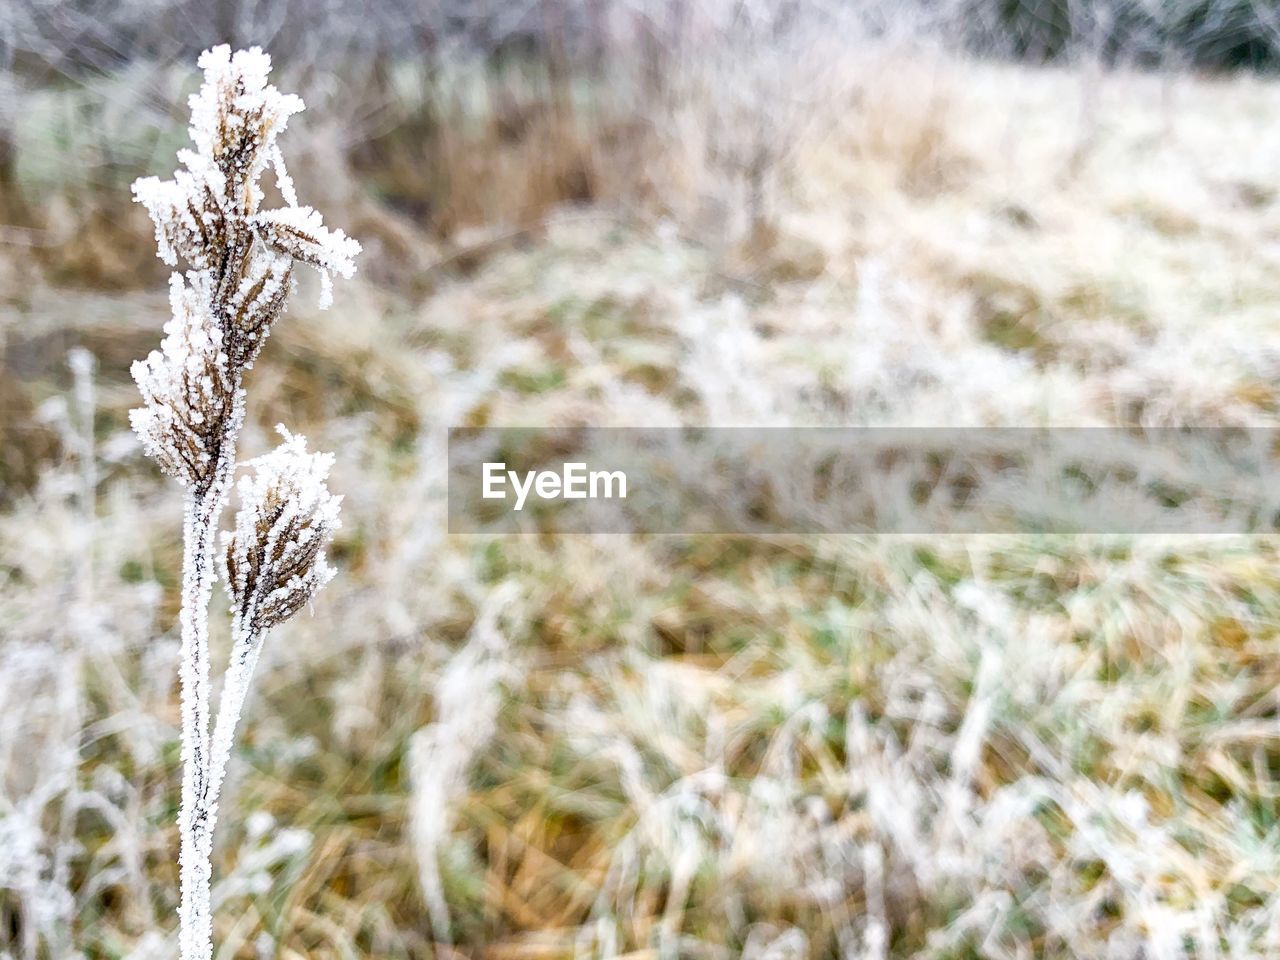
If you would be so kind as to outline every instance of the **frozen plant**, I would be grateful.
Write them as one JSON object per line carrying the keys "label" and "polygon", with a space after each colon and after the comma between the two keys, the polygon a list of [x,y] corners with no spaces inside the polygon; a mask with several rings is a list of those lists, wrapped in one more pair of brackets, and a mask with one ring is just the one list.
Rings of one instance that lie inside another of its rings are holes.
{"label": "frozen plant", "polygon": [[[310,263],[322,273],[322,309],[331,301],[331,274],[352,277],[359,244],[339,231],[329,231],[313,209],[299,206],[276,140],[291,116],[303,110],[303,102],[267,83],[271,59],[257,48],[236,52],[219,45],[200,56],[205,82],[190,101],[192,150],[179,151],[180,168],[171,180],[139,179],[132,189],[155,223],[158,253],[166,264],[188,268],[170,275],[171,316],[161,348],[132,367],[145,404],[130,415],[147,453],[186,489],[181,624],[182,752],[180,949],[183,960],[206,960],[212,952],[210,895],[212,839],[220,784],[248,684],[265,632],[302,608],[333,575],[323,551],[337,523],[338,501],[324,486],[331,456],[306,453],[305,440],[282,431],[285,440],[274,452],[253,462],[255,473],[240,483],[241,506],[224,562],[233,611],[233,647],[214,733],[210,733],[208,606],[213,581],[215,536],[235,468],[236,444],[244,416],[243,380],[292,292],[294,262]],[[263,212],[259,178],[270,164],[287,207]]]}

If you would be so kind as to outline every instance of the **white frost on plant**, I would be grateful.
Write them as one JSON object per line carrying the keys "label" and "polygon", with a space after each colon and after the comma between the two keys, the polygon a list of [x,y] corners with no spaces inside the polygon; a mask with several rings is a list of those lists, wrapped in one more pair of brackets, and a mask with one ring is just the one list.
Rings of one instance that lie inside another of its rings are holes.
{"label": "white frost on plant", "polygon": [[[283,94],[267,82],[271,59],[257,47],[233,54],[225,44],[205,52],[198,61],[206,76],[200,91],[189,99],[193,117],[189,132],[196,150],[179,150],[178,159],[185,169],[179,169],[171,181],[146,176],[133,184],[134,197],[146,207],[156,227],[158,257],[171,266],[183,260],[198,271],[212,270],[217,255],[229,247],[250,267],[269,249],[315,266],[322,277],[321,309],[327,308],[332,302],[332,274],[353,277],[360,244],[339,230],[329,231],[314,208],[299,206],[295,188],[276,140],[291,116],[305,109],[300,97]],[[287,207],[260,213],[258,180],[269,163]]]}
{"label": "white frost on plant", "polygon": [[155,226],[158,255],[167,265],[176,266],[180,257],[199,270],[207,270],[212,266],[211,255],[214,251],[222,204],[226,189],[226,179],[216,165],[204,155],[182,149],[177,156],[186,169],[176,170],[173,180],[161,180],[155,176],[140,178],[131,186],[135,199],[146,208]]}
{"label": "white frost on plant", "polygon": [[[180,954],[183,960],[208,960],[212,953],[211,853],[219,787],[257,653],[266,630],[295,613],[334,575],[322,551],[337,523],[338,502],[323,484],[333,457],[306,453],[304,440],[287,435],[280,449],[254,462],[255,474],[240,485],[244,504],[225,562],[235,605],[233,649],[214,735],[210,734],[208,606],[214,574],[214,539],[230,484],[244,408],[243,374],[252,364],[293,289],[292,270],[295,259],[317,266],[324,280],[323,305],[328,306],[332,273],[352,277],[360,245],[340,231],[327,231],[317,211],[300,206],[276,139],[304,103],[267,83],[271,61],[258,47],[235,53],[221,45],[199,57],[205,83],[190,100],[192,150],[178,151],[179,168],[171,179],[139,178],[132,191],[155,223],[158,256],[168,264],[189,266],[187,274],[174,273],[170,282],[171,318],[161,348],[132,367],[145,405],[131,412],[131,422],[150,457],[187,487],[181,617],[182,759]],[[262,214],[259,178],[270,163],[287,208]]]}
{"label": "white frost on plant", "polygon": [[144,406],[130,411],[130,420],[146,451],[166,474],[174,477],[185,486],[202,484],[210,475],[224,417],[235,417],[231,410],[239,389],[229,374],[222,332],[210,316],[207,289],[203,276],[196,274],[191,284],[178,272],[170,276],[171,319],[166,323],[161,349],[132,364],[131,371],[144,400]]}
{"label": "white frost on plant", "polygon": [[296,207],[298,204],[294,182],[288,173],[282,153],[277,145],[273,144],[269,153],[270,158],[276,177],[277,185],[286,204],[290,207]]}
{"label": "white frost on plant", "polygon": [[448,662],[435,688],[438,720],[417,731],[411,739],[408,754],[411,789],[410,823],[420,882],[435,941],[449,941],[451,924],[438,862],[458,799],[465,793],[470,768],[494,735],[502,702],[502,683],[518,676],[508,641],[498,622],[518,598],[519,588],[514,582],[505,582],[488,597],[463,648]]}
{"label": "white frost on plant", "polygon": [[266,631],[301,610],[335,574],[324,551],[339,523],[340,496],[331,495],[325,482],[334,455],[307,452],[305,438],[278,427],[284,441],[273,451],[250,462],[253,472],[240,479],[238,492],[241,503],[234,531],[224,534],[223,583],[233,608],[232,649],[223,687],[211,748],[210,809],[215,812],[235,733]]}
{"label": "white frost on plant", "polygon": [[226,312],[235,329],[238,350],[234,360],[245,369],[251,369],[254,360],[264,344],[274,320],[282,311],[286,301],[293,289],[291,258],[269,251],[263,251],[250,260],[236,289],[228,298]]}
{"label": "white frost on plant", "polygon": [[323,550],[340,524],[339,509],[342,497],[330,493],[325,482],[335,457],[330,453],[308,453],[305,437],[291,433],[281,425],[276,428],[285,440],[275,450],[250,462],[253,472],[239,479],[238,492],[241,503],[234,531],[225,537],[226,588],[237,616],[247,629],[262,629],[283,621],[301,609],[334,575]]}
{"label": "white frost on plant", "polygon": [[325,227],[319,213],[312,208],[295,206],[264,212],[252,218],[251,224],[258,238],[268,247],[295,259],[313,265],[320,271],[322,284],[320,308],[325,309],[332,304],[332,275],[336,273],[345,279],[351,278],[355,271],[355,258],[361,251],[361,245],[339,229],[332,231]]}
{"label": "white frost on plant", "polygon": [[256,46],[231,54],[229,46],[221,45],[204,52],[197,62],[204,72],[204,82],[199,92],[190,97],[191,121],[189,133],[199,152],[230,173],[234,172],[241,187],[234,192],[239,200],[255,182],[273,153],[276,140],[292,115],[302,112],[305,106],[301,98],[291,94],[282,94],[267,82],[271,67],[271,58]]}

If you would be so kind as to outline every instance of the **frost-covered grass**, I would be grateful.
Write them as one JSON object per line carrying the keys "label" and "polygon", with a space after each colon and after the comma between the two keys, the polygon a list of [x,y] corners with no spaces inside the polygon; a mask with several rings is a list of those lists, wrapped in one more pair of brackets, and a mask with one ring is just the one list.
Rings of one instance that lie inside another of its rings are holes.
{"label": "frost-covered grass", "polygon": [[[443,427],[456,423],[1274,423],[1280,359],[1274,171],[1280,170],[1279,88],[1253,80],[1109,79],[1088,150],[1079,153],[1079,76],[943,64],[868,73],[843,121],[799,145],[770,228],[742,238],[605,210],[567,211],[531,240],[480,246],[463,270],[437,269],[430,289],[357,279],[321,314],[302,295],[251,375],[244,454],[264,452],[280,418],[340,454],[329,484],[346,498],[332,560],[340,570],[315,617],[296,617],[265,647],[224,792],[214,869],[215,935],[222,957],[446,956],[445,941],[464,956],[933,957],[1269,957],[1280,949],[1280,559],[1273,538],[1181,537],[447,538],[443,533]],[[0,944],[13,955],[171,957],[175,951],[178,738],[175,490],[154,478],[127,432],[128,360],[154,337],[162,296],[67,289],[14,271],[5,275],[4,358],[55,444],[38,485],[16,491],[0,516]],[[63,358],[73,342],[97,356],[96,374],[79,360],[79,392]],[[94,457],[82,456],[92,404]]]}

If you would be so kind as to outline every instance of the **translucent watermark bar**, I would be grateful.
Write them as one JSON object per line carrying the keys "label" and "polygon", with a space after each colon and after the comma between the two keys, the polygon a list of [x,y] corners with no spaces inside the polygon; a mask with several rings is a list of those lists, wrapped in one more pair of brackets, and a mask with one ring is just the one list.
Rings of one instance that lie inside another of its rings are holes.
{"label": "translucent watermark bar", "polygon": [[448,509],[450,533],[806,534],[825,533],[1271,533],[1280,528],[1280,429],[1261,428],[457,428],[450,431]]}

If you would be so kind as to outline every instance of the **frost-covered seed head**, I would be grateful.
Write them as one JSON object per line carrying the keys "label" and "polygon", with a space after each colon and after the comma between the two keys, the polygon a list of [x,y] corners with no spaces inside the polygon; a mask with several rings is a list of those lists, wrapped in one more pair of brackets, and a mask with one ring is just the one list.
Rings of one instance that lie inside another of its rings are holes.
{"label": "frost-covered seed head", "polygon": [[[290,118],[304,108],[300,97],[283,94],[267,82],[271,59],[257,47],[232,54],[225,44],[205,52],[198,61],[204,72],[204,85],[190,100],[192,119],[190,133],[195,149],[178,151],[181,167],[172,180],[144,177],[133,183],[134,197],[146,207],[156,227],[158,257],[171,266],[183,259],[192,269],[217,272],[215,313],[224,321],[227,301],[239,288],[244,278],[258,272],[250,263],[267,249],[313,265],[322,273],[321,308],[330,305],[332,274],[351,278],[360,244],[340,231],[329,231],[312,207],[300,207],[277,140]],[[260,213],[261,192],[257,183],[267,165],[273,166],[285,208]]]}
{"label": "frost-covered seed head", "polygon": [[239,480],[240,507],[234,530],[225,537],[225,584],[236,614],[250,630],[266,629],[287,619],[304,606],[334,576],[324,551],[339,523],[340,497],[329,493],[325,481],[334,456],[307,452],[305,437],[292,435],[281,426],[277,428],[285,440],[273,451],[249,463],[254,471]]}
{"label": "frost-covered seed head", "polygon": [[[216,472],[219,452],[239,427],[242,371],[252,364],[292,291],[294,260],[314,265],[322,274],[321,307],[330,305],[332,273],[351,278],[360,245],[340,230],[328,231],[315,209],[300,207],[276,140],[291,116],[303,109],[302,101],[267,84],[271,60],[258,48],[233,53],[223,45],[201,55],[205,83],[191,99],[193,148],[177,153],[181,166],[170,181],[149,177],[137,180],[132,189],[155,223],[158,257],[170,266],[184,261],[190,271],[173,279],[173,316],[163,348],[133,367],[145,404],[130,416],[148,454],[156,458],[163,470],[186,484],[207,485]],[[270,163],[288,207],[260,213],[257,181]]]}
{"label": "frost-covered seed head", "polygon": [[187,151],[180,151],[179,158],[187,168],[177,170],[173,180],[163,181],[155,177],[142,178],[134,182],[132,189],[135,199],[144,205],[155,225],[158,255],[165,264],[175,266],[180,258],[197,270],[207,270],[215,265],[217,255],[223,244],[224,219],[221,208],[225,194],[225,180],[216,166],[205,158]]}
{"label": "frost-covered seed head", "polygon": [[204,82],[199,92],[192,96],[189,103],[192,113],[190,134],[198,152],[215,163],[227,179],[229,197],[240,211],[247,214],[254,211],[242,205],[255,203],[253,188],[267,162],[274,158],[275,139],[286,128],[289,117],[304,110],[303,102],[298,96],[282,94],[267,81],[271,66],[270,58],[258,47],[231,53],[229,46],[221,45],[205,52],[197,62],[204,72]]}
{"label": "frost-covered seed head", "polygon": [[282,312],[293,286],[291,257],[264,250],[260,255],[249,259],[238,285],[227,301],[226,310],[231,362],[238,367],[249,367],[260,351],[273,324]]}
{"label": "frost-covered seed head", "polygon": [[134,363],[131,371],[144,400],[144,406],[130,412],[130,420],[147,453],[154,458],[165,473],[200,491],[210,481],[219,447],[231,420],[235,415],[237,387],[230,381],[221,330],[208,314],[208,292],[200,275],[186,278],[175,272],[170,279],[171,320],[166,324],[161,349]]}

